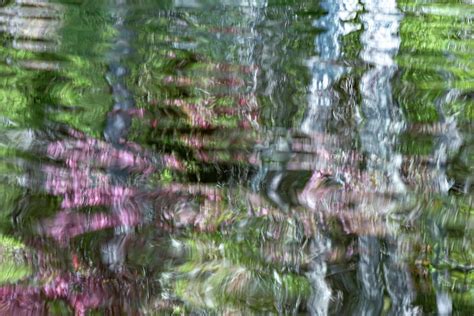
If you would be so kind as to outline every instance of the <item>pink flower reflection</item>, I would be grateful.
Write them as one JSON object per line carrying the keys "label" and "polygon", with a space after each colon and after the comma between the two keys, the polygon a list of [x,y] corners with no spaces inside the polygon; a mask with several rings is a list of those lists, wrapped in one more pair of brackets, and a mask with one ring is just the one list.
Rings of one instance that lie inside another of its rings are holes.
{"label": "pink flower reflection", "polygon": [[66,302],[74,312],[75,315],[85,315],[88,311],[100,308],[109,310],[113,309],[118,310],[123,309],[118,298],[119,288],[118,282],[113,280],[108,280],[98,275],[86,276],[67,273],[56,276],[44,285],[37,286],[7,285],[0,288],[0,311],[2,315],[48,315],[48,302],[54,300],[62,300]]}

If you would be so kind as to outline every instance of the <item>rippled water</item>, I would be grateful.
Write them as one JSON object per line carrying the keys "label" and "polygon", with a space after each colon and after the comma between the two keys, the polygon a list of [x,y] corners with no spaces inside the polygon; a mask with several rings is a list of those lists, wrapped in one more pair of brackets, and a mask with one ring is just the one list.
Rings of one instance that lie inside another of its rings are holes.
{"label": "rippled water", "polygon": [[244,0],[88,1],[0,0],[0,306],[0,315],[86,314],[133,315],[244,315],[257,314],[366,315],[471,315],[474,308],[473,194],[474,156],[473,124],[474,114],[474,6],[472,0],[328,0],[324,1]]}

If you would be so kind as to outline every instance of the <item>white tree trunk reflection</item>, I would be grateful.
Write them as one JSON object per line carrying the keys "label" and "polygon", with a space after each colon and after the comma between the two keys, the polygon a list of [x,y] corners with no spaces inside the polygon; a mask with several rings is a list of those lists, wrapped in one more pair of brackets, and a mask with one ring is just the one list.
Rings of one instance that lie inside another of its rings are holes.
{"label": "white tree trunk reflection", "polygon": [[[315,21],[314,26],[324,31],[315,38],[315,44],[318,55],[308,62],[313,78],[309,89],[308,102],[308,107],[300,127],[301,131],[307,134],[324,133],[330,133],[330,125],[335,124],[332,112],[336,107],[341,106],[335,86],[343,75],[350,71],[342,62],[342,46],[340,42],[342,37],[360,28],[358,24],[354,23],[357,13],[361,8],[357,0],[342,0],[338,1],[322,1],[321,6],[328,13]],[[319,231],[312,239],[310,247],[312,261],[307,275],[312,287],[312,293],[308,303],[308,309],[312,315],[327,315],[332,292],[325,279],[327,271],[327,254],[331,247],[331,241]],[[341,166],[333,166],[336,170]]]}
{"label": "white tree trunk reflection", "polygon": [[[364,31],[361,37],[362,47],[361,58],[371,68],[361,77],[360,90],[362,101],[359,114],[360,120],[360,135],[362,148],[369,156],[367,168],[377,176],[380,192],[396,192],[401,193],[405,191],[405,186],[400,176],[401,155],[394,151],[394,145],[403,126],[403,120],[401,112],[392,96],[391,80],[397,70],[395,58],[400,44],[399,29],[402,16],[397,7],[396,1],[363,0],[365,12],[361,18],[364,25]],[[357,310],[359,315],[378,315],[382,312],[384,297],[384,283],[381,279],[385,278],[385,287],[390,296],[392,305],[390,315],[411,315],[417,312],[411,306],[415,296],[408,268],[401,255],[399,241],[388,235],[385,240],[385,254],[382,253],[383,246],[377,237],[361,235],[359,239],[359,247],[360,259],[358,269],[358,275],[362,290]],[[382,210],[386,213],[391,210]]]}

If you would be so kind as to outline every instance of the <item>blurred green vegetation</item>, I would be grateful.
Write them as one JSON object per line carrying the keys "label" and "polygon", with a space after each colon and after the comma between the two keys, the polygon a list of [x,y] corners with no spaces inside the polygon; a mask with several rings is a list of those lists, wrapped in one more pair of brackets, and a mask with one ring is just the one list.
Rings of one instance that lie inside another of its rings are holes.
{"label": "blurred green vegetation", "polygon": [[25,246],[19,241],[7,236],[0,235],[0,285],[7,283],[14,283],[23,279],[31,275],[32,271],[31,269],[25,261],[23,256],[21,252],[22,252]]}

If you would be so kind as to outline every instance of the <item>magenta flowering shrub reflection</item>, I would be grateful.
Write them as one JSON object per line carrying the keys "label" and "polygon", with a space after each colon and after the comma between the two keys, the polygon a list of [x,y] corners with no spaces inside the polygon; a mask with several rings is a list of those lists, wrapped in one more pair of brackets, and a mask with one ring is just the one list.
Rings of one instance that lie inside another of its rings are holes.
{"label": "magenta flowering shrub reflection", "polygon": [[[158,158],[152,156],[134,144],[125,144],[124,148],[115,148],[110,144],[94,139],[88,138],[76,131],[74,135],[79,135],[81,139],[70,139],[53,142],[47,145],[47,156],[51,159],[62,163],[64,167],[53,164],[44,164],[41,169],[44,174],[44,190],[50,194],[62,197],[61,210],[53,219],[44,220],[40,226],[42,232],[58,240],[63,241],[81,234],[106,228],[121,226],[131,227],[141,222],[141,217],[137,200],[151,197],[154,193],[148,193],[133,186],[114,184],[111,173],[106,170],[112,168],[138,174],[145,178],[157,170],[166,168],[178,171],[184,171],[183,165],[174,155],[164,155]],[[111,212],[87,214],[77,211],[81,208],[101,206],[113,208]],[[167,193],[172,199],[173,192]]]}
{"label": "magenta flowering shrub reflection", "polygon": [[[152,205],[152,218],[159,219],[155,224],[162,225],[167,221],[174,221],[175,226],[190,226],[203,230],[214,229],[211,219],[223,211],[220,204],[225,193],[217,188],[200,185],[172,183],[160,188],[158,181],[153,188],[145,185],[149,177],[164,169],[185,172],[184,163],[174,155],[153,155],[135,144],[126,141],[120,149],[105,142],[88,137],[78,131],[68,129],[68,134],[73,136],[60,141],[53,141],[47,144],[46,156],[56,162],[41,165],[44,180],[43,189],[50,194],[61,197],[60,210],[54,217],[42,220],[38,227],[42,233],[64,243],[70,239],[88,232],[117,227],[131,227],[147,223],[144,208],[146,204]],[[363,230],[367,232],[372,230],[365,228],[349,228],[348,221],[357,226],[353,220],[359,213],[361,223],[365,221],[367,215],[383,218],[389,211],[387,207],[398,193],[392,188],[381,189],[384,182],[384,175],[365,172],[351,166],[355,163],[362,163],[365,158],[351,150],[344,151],[332,145],[343,144],[344,140],[329,135],[315,134],[293,139],[291,146],[292,157],[287,163],[287,169],[293,171],[315,170],[304,189],[297,192],[297,203],[313,213],[339,218],[348,234]],[[258,165],[264,158],[262,153],[243,150],[242,141],[262,146],[267,142],[262,134],[258,137],[251,134],[237,133],[223,136],[222,142],[236,145],[236,153],[243,163]],[[203,162],[209,162],[209,155],[205,155],[203,151],[210,148],[219,136],[191,135],[182,140],[197,152],[202,153],[195,156]],[[114,182],[110,169],[126,170],[129,174],[140,175],[139,184]],[[95,207],[106,207],[109,211],[85,212],[80,210]],[[430,169],[423,168],[417,177],[428,177]],[[383,230],[384,225],[371,225],[376,231]],[[416,169],[414,161],[408,161],[412,169]],[[379,212],[380,208],[386,208],[385,214]],[[244,197],[249,201],[256,198]],[[286,154],[283,150],[278,154]]]}
{"label": "magenta flowering shrub reflection", "polygon": [[4,315],[45,315],[50,314],[48,303],[55,300],[59,300],[63,301],[73,310],[75,315],[80,316],[86,315],[87,311],[100,308],[104,308],[110,312],[122,313],[126,311],[126,307],[120,307],[118,292],[126,290],[126,283],[117,281],[112,279],[107,279],[99,275],[84,276],[71,273],[53,277],[43,285],[37,287],[18,285],[7,285],[0,288],[0,312]]}

